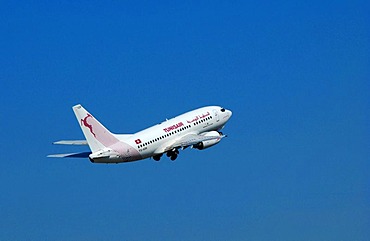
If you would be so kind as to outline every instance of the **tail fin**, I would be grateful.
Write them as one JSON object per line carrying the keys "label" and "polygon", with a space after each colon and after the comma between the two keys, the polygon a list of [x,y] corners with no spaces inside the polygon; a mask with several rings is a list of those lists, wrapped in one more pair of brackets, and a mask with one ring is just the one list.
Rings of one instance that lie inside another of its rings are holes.
{"label": "tail fin", "polygon": [[73,105],[73,110],[84,134],[90,148],[92,152],[97,152],[95,151],[101,150],[118,142],[119,140],[107,129],[97,120],[89,113],[79,104],[74,106]]}

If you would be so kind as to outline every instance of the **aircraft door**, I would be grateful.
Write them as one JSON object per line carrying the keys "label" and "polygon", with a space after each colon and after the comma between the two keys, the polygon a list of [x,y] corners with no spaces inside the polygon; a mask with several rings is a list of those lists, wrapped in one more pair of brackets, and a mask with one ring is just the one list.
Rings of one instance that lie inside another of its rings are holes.
{"label": "aircraft door", "polygon": [[126,149],[123,157],[123,159],[128,161],[129,160],[131,159],[130,148],[127,148],[127,151]]}
{"label": "aircraft door", "polygon": [[214,109],[213,112],[216,119],[216,122],[219,122],[219,116],[217,110]]}

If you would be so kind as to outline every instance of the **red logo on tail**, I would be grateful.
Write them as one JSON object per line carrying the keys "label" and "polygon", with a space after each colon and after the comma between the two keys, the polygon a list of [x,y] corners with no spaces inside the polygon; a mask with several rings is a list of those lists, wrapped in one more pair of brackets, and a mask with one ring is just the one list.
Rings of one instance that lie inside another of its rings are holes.
{"label": "red logo on tail", "polygon": [[90,131],[94,136],[95,137],[96,137],[95,132],[94,134],[92,125],[90,125],[87,121],[87,120],[90,116],[92,119],[92,116],[88,113],[86,117],[83,119],[81,119],[81,125],[83,124],[84,126],[90,129]]}

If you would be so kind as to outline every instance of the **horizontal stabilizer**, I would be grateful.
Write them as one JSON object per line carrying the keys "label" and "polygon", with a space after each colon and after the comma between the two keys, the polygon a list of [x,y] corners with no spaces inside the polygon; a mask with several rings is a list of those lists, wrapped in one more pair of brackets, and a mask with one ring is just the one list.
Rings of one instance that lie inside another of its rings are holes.
{"label": "horizontal stabilizer", "polygon": [[46,157],[62,158],[88,158],[91,153],[92,152],[79,152],[81,153],[76,153],[60,154],[55,154],[49,155]]}
{"label": "horizontal stabilizer", "polygon": [[87,141],[85,140],[63,140],[59,141],[53,142],[53,144],[58,145],[88,145]]}

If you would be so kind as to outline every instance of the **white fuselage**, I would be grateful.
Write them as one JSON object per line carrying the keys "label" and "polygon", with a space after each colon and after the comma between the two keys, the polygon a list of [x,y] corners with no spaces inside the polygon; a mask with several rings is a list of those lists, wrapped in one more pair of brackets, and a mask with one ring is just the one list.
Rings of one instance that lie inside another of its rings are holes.
{"label": "white fuselage", "polygon": [[201,134],[205,132],[221,130],[232,114],[231,111],[222,108],[218,106],[208,106],[188,112],[136,133],[131,136],[122,136],[116,135],[119,139],[133,147],[140,155],[139,159],[144,159],[164,152],[169,144],[173,143],[180,138],[188,134]]}

